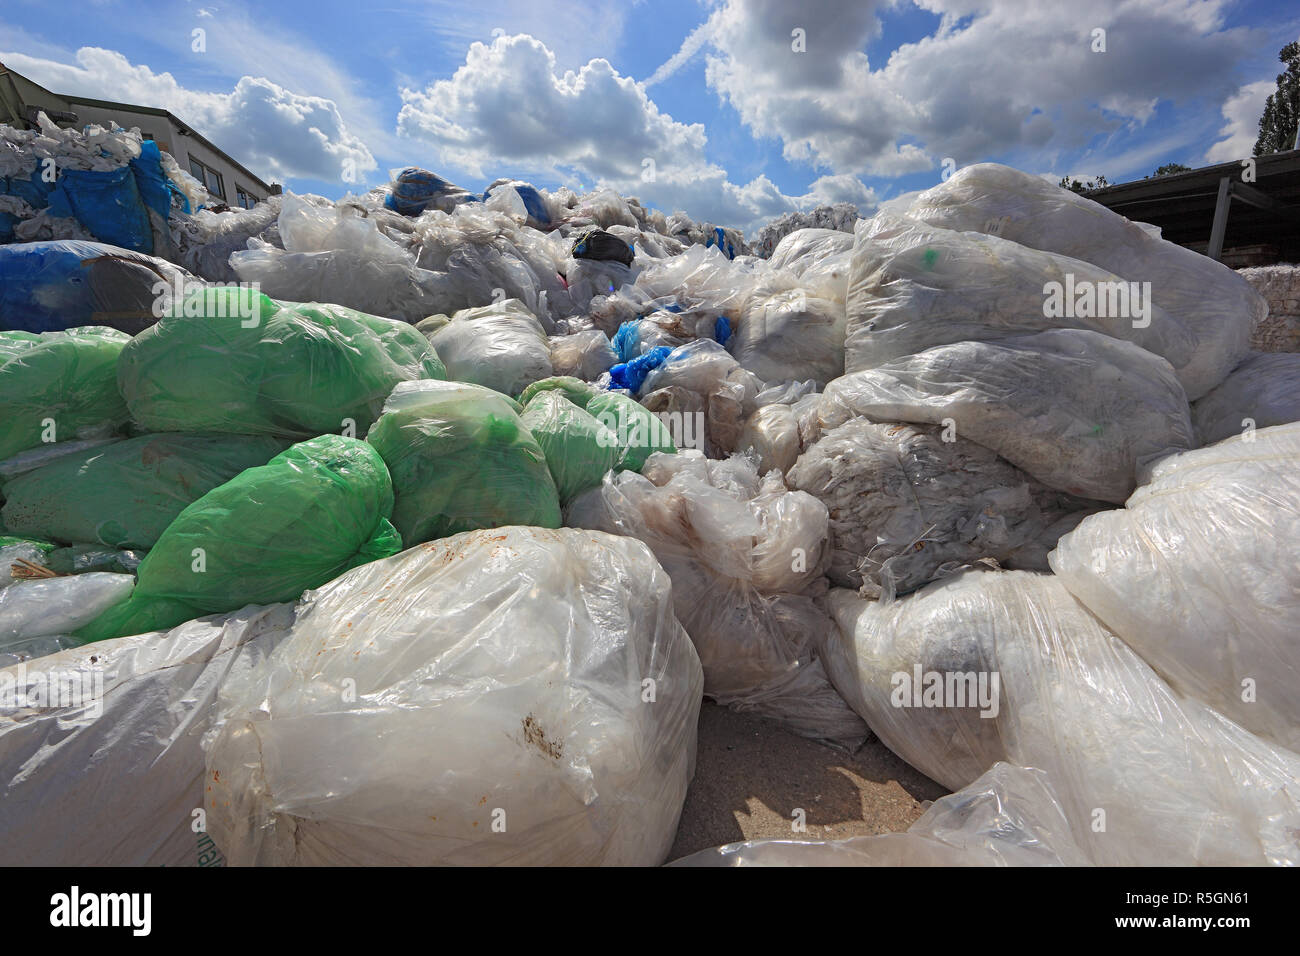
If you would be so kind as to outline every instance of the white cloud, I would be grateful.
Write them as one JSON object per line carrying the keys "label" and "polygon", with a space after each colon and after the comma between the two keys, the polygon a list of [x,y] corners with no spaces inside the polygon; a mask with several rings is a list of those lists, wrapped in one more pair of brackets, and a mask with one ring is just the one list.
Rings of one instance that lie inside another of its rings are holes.
{"label": "white cloud", "polygon": [[[1223,77],[1251,50],[1248,31],[1223,28],[1227,0],[1097,0],[1065,4],[1051,0],[917,0],[917,5],[943,17],[935,34],[895,49],[885,64],[872,65],[863,51],[878,32],[883,0],[846,4],[833,0],[808,0],[796,6],[779,0],[728,0],[711,15],[707,82],[729,101],[756,135],[780,137],[786,157],[832,170],[891,176],[930,168],[947,155],[962,164],[1008,155],[1024,148],[1081,149],[1098,135],[1148,122],[1159,102],[1228,95]],[[1091,52],[1092,29],[1106,29],[1106,53]],[[806,53],[791,49],[793,29],[806,30]]]}
{"label": "white cloud", "polygon": [[1219,134],[1221,138],[1206,151],[1205,158],[1206,163],[1220,163],[1240,160],[1251,156],[1259,134],[1259,124],[1268,96],[1278,88],[1274,78],[1245,85],[1223,103],[1222,112],[1225,123]]}
{"label": "white cloud", "polygon": [[709,20],[693,30],[686,38],[677,52],[658,68],[642,83],[647,88],[661,82],[674,74],[697,54],[709,40],[713,21]]}
{"label": "white cloud", "polygon": [[75,65],[14,53],[0,53],[0,58],[13,68],[54,91],[168,109],[236,159],[268,180],[298,177],[340,182],[348,163],[359,175],[378,167],[367,145],[347,128],[333,100],[295,93],[264,77],[242,76],[228,93],[198,91],[181,86],[170,72],[154,73],[148,66],[131,64],[120,52],[85,46],[77,51]]}
{"label": "white cloud", "polygon": [[619,73],[605,59],[593,59],[577,70],[559,71],[554,53],[537,38],[518,35],[470,45],[465,62],[450,79],[440,80],[421,90],[403,89],[398,134],[422,140],[435,148],[441,169],[457,169],[483,179],[510,171],[567,182],[579,177],[607,185],[668,210],[683,209],[695,218],[749,230],[782,213],[826,201],[831,194],[867,202],[871,192],[850,176],[822,177],[802,197],[786,196],[764,175],[742,185],[730,182],[726,170],[709,158],[704,126],[679,122],[660,110],[641,84]]}

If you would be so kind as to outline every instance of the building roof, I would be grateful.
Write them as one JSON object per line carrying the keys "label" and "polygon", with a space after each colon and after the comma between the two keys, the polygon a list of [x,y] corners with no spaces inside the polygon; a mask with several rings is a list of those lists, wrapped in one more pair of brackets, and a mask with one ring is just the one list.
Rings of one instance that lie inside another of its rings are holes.
{"label": "building roof", "polygon": [[1205,246],[1210,240],[1221,181],[1227,178],[1231,197],[1223,248],[1269,244],[1277,247],[1284,257],[1294,260],[1300,257],[1300,149],[1254,157],[1255,182],[1242,181],[1244,168],[1240,160],[1184,172],[1105,187],[1084,195],[1133,220],[1151,223],[1161,228],[1163,238],[1185,246]]}
{"label": "building roof", "polygon": [[166,109],[102,100],[76,95],[62,94],[61,98],[73,104],[81,104],[106,109],[114,109],[156,116],[165,117],[177,127],[181,135],[192,137],[209,150],[221,156],[256,185],[269,192],[270,186],[232,157],[190,126]]}
{"label": "building roof", "polygon": [[140,114],[164,117],[177,127],[182,134],[193,138],[207,149],[223,158],[252,182],[268,193],[272,191],[270,186],[223,150],[166,109],[97,99],[71,94],[56,94],[22,74],[18,73],[0,62],[0,75],[12,73],[56,100],[61,100],[71,104],[79,104],[112,110],[121,110]]}

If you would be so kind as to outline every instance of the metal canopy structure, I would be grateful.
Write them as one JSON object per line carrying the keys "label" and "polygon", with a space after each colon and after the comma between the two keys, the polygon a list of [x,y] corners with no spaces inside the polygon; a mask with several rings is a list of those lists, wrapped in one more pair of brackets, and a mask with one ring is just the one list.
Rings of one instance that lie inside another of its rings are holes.
{"label": "metal canopy structure", "polygon": [[1277,249],[1278,260],[1300,261],[1300,150],[1292,150],[1254,158],[1254,182],[1242,179],[1247,170],[1242,162],[1224,163],[1187,172],[1111,186],[1086,193],[1087,197],[1129,218],[1159,226],[1165,239],[1206,252],[1211,258],[1220,259],[1224,249],[1251,246],[1269,246]]}

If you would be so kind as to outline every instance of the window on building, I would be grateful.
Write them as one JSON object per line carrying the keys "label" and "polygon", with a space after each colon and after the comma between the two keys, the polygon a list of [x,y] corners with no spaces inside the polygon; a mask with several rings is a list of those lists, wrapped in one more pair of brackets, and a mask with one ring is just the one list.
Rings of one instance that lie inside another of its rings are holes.
{"label": "window on building", "polygon": [[148,141],[154,141],[154,135],[149,133],[142,133],[142,139]]}
{"label": "window on building", "polygon": [[195,159],[190,157],[190,171],[193,176],[205,185],[209,193],[218,198],[224,200],[226,195],[222,178],[219,173]]}
{"label": "window on building", "polygon": [[242,188],[243,187],[236,187],[237,203],[240,207],[251,209],[256,205],[258,200]]}

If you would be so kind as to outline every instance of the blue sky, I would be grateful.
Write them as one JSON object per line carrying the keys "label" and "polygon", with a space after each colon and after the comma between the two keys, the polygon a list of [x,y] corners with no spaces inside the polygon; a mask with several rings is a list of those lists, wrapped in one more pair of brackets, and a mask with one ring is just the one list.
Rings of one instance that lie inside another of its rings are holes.
{"label": "blue sky", "polygon": [[[169,108],[258,173],[295,191],[336,197],[387,181],[390,168],[420,164],[476,191],[500,175],[583,189],[603,184],[663,209],[749,230],[783,212],[846,199],[863,209],[937,183],[945,165],[999,160],[1040,175],[1105,175],[1113,182],[1139,178],[1167,161],[1195,166],[1248,155],[1264,98],[1274,85],[1279,48],[1300,36],[1300,6],[1280,2],[1208,0],[862,0],[858,2],[759,0],[658,0],[652,3],[435,2],[362,5],[321,0],[266,4],[133,0],[51,4],[49,0],[6,0],[0,60],[52,89]],[[1092,50],[1096,29],[1105,29],[1105,52]]]}

